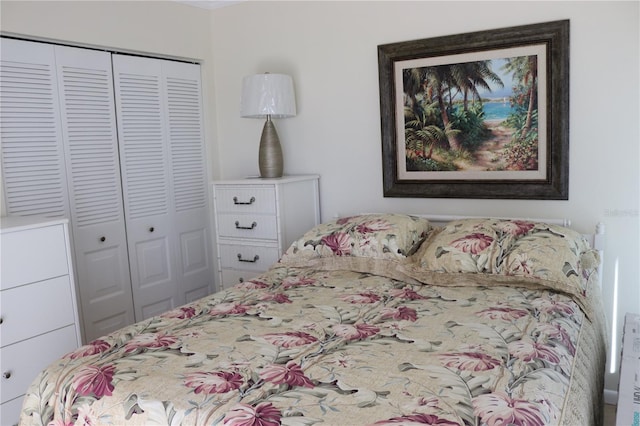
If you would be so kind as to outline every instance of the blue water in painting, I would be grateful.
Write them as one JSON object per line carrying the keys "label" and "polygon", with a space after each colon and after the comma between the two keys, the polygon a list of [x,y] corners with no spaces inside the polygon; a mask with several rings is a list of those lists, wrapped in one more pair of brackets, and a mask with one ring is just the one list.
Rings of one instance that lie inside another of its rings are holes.
{"label": "blue water in painting", "polygon": [[484,118],[486,120],[503,120],[507,118],[512,111],[509,101],[505,102],[486,102],[483,104]]}

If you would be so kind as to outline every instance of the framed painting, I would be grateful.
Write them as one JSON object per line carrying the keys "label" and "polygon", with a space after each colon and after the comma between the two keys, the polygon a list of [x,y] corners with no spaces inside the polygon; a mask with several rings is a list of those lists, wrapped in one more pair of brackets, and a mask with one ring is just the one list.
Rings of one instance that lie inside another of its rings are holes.
{"label": "framed painting", "polygon": [[385,197],[482,198],[493,199],[568,199],[569,149],[569,20],[551,22],[387,44],[378,46],[378,56],[383,164],[383,188]]}

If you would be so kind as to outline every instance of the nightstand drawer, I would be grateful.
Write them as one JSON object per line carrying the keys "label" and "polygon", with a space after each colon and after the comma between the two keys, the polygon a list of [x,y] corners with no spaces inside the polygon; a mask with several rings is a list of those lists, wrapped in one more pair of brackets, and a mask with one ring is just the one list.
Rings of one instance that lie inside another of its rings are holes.
{"label": "nightstand drawer", "polygon": [[255,271],[265,271],[279,259],[278,249],[275,247],[268,247],[252,245],[228,244],[220,244],[219,248],[220,252],[221,268],[229,268],[238,270]]}
{"label": "nightstand drawer", "polygon": [[232,287],[240,283],[248,281],[254,278],[259,275],[262,271],[252,271],[229,269],[222,269],[221,273],[222,279],[222,288],[227,289]]}
{"label": "nightstand drawer", "polygon": [[1,296],[2,337],[1,345],[3,347],[36,335],[42,334],[74,323],[74,310],[70,285],[69,275],[60,277],[2,291]]}
{"label": "nightstand drawer", "polygon": [[277,221],[275,215],[230,214],[220,214],[218,217],[218,231],[220,237],[252,239],[277,240],[278,236],[277,231]]}
{"label": "nightstand drawer", "polygon": [[18,425],[20,415],[23,401],[24,397],[19,397],[7,402],[1,404],[0,409],[0,425]]}
{"label": "nightstand drawer", "polygon": [[217,186],[215,195],[217,211],[221,213],[249,213],[272,214],[276,214],[276,203],[275,188],[271,186],[262,186],[258,187],[246,186]]}

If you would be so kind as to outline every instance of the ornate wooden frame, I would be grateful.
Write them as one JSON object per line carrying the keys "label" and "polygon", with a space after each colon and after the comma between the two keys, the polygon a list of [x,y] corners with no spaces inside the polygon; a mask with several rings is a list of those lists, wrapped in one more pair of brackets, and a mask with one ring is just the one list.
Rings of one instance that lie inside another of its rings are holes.
{"label": "ornate wooden frame", "polygon": [[[385,197],[479,198],[494,199],[546,199],[567,200],[569,175],[569,20],[559,21],[468,33],[387,44],[378,46],[378,55],[383,165],[383,188]],[[398,105],[395,69],[396,62],[425,58],[434,58],[502,49],[523,47],[541,44],[546,66],[538,72],[544,73],[546,99],[538,99],[539,105],[545,101],[546,113],[538,120],[546,120],[546,154],[545,158],[546,176],[536,180],[508,179],[489,179],[485,180],[463,179],[444,180],[418,179],[402,179],[398,177],[398,146],[396,110],[404,105]]]}

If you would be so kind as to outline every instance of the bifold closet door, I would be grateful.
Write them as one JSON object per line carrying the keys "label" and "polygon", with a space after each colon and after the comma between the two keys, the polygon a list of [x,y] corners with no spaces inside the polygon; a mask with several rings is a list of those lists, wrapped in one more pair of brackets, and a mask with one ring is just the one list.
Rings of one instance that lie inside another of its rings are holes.
{"label": "bifold closet door", "polygon": [[147,318],[208,294],[212,286],[213,270],[210,258],[209,218],[202,119],[200,65],[181,63],[165,60],[118,55],[113,55],[113,62],[121,164],[136,319]]}
{"label": "bifold closet door", "polygon": [[163,312],[209,293],[213,285],[204,145],[200,71],[200,65],[114,54],[107,52],[2,38],[0,64],[0,114],[2,154],[2,177],[4,201],[8,215],[35,215],[70,218],[78,289],[85,342],[129,324]]}
{"label": "bifold closet door", "polygon": [[55,51],[68,184],[71,209],[71,217],[80,303],[84,324],[85,341],[90,341],[135,321],[131,284],[121,185],[111,59],[111,54],[107,52],[60,46],[55,46]]}
{"label": "bifold closet door", "polygon": [[166,133],[168,137],[170,164],[170,175],[173,199],[172,204],[175,210],[175,229],[178,254],[176,260],[176,274],[177,284],[187,303],[209,294],[213,284],[213,267],[210,257],[209,203],[204,144],[200,69],[200,65],[169,61],[162,61],[162,69],[164,92],[166,101],[165,118]]}
{"label": "bifold closet door", "polygon": [[180,297],[176,284],[175,243],[173,236],[174,216],[171,204],[172,195],[169,174],[169,155],[164,123],[165,105],[162,94],[162,74],[160,61],[132,56],[112,55],[120,156],[132,284],[136,319],[140,320],[160,313],[184,303],[184,299]]}

